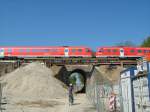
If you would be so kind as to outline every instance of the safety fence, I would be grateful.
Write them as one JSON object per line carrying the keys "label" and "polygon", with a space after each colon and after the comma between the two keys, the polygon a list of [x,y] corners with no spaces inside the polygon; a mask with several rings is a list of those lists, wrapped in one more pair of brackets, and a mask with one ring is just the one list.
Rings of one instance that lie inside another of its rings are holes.
{"label": "safety fence", "polygon": [[0,112],[4,112],[6,110],[5,107],[7,103],[6,104],[7,100],[6,102],[6,97],[4,97],[3,92],[3,88],[5,85],[5,83],[0,82]]}
{"label": "safety fence", "polygon": [[[100,72],[97,68],[93,70],[92,76],[88,79],[87,78],[86,87],[86,94],[89,101],[96,107],[97,111],[98,112],[123,112],[122,93],[121,91],[120,76],[117,76],[117,78],[113,79],[114,78],[113,76],[110,80],[110,76],[109,78],[105,75],[112,75],[111,72],[108,74]],[[118,73],[119,75],[119,72]]]}
{"label": "safety fence", "polygon": [[122,105],[121,100],[121,96],[120,89],[119,85],[113,85],[107,82],[102,82],[104,83],[98,83],[87,85],[86,92],[87,97],[92,104],[96,106],[97,112],[122,112],[121,107]]}
{"label": "safety fence", "polygon": [[0,82],[0,112],[2,112],[2,84]]}

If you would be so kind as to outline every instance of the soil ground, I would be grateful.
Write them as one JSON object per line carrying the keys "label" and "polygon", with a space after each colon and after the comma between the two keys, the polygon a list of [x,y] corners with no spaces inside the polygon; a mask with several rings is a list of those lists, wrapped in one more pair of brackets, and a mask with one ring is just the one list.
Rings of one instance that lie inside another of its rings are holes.
{"label": "soil ground", "polygon": [[91,105],[87,99],[85,94],[79,94],[74,96],[75,101],[73,105],[71,106],[69,106],[68,98],[67,97],[62,99],[52,99],[47,101],[43,101],[29,102],[28,101],[24,102],[20,102],[13,104],[8,104],[4,106],[3,104],[3,108],[7,109],[2,111],[4,112],[96,112],[96,109]]}
{"label": "soil ground", "polygon": [[94,106],[90,104],[90,103],[87,98],[85,94],[77,94],[79,95],[75,96],[75,100],[74,105],[73,105],[69,107],[69,111],[66,112],[96,112],[96,110]]}

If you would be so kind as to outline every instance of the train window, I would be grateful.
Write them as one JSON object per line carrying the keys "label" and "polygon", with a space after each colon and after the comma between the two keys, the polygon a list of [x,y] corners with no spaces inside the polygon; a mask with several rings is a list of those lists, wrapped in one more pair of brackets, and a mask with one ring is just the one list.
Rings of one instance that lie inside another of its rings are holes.
{"label": "train window", "polygon": [[107,52],[111,52],[110,48],[109,50],[108,48]]}
{"label": "train window", "polygon": [[57,52],[59,50],[55,49],[47,49],[46,52]]}
{"label": "train window", "polygon": [[97,51],[100,52],[102,52],[102,50]]}
{"label": "train window", "polygon": [[32,49],[32,52],[38,52],[38,49]]}
{"label": "train window", "polygon": [[146,50],[146,53],[150,53],[150,50]]}
{"label": "train window", "polygon": [[49,49],[49,52],[52,52],[52,49]]}
{"label": "train window", "polygon": [[117,52],[117,49],[114,49],[113,52]]}
{"label": "train window", "polygon": [[43,49],[43,52],[48,52],[48,50],[47,49]]}
{"label": "train window", "polygon": [[8,48],[8,53],[11,53],[12,51],[12,49],[10,48]]}
{"label": "train window", "polygon": [[64,52],[68,54],[69,50],[70,49],[66,48],[65,47]]}
{"label": "train window", "polygon": [[44,49],[38,49],[38,52],[44,52]]}
{"label": "train window", "polygon": [[147,53],[148,53],[148,50],[145,50],[142,52]]}
{"label": "train window", "polygon": [[44,49],[44,52],[49,52],[49,49]]}
{"label": "train window", "polygon": [[138,50],[138,53],[142,53],[142,50]]}
{"label": "train window", "polygon": [[24,49],[19,49],[19,52],[24,52]]}
{"label": "train window", "polygon": [[99,52],[103,52],[103,49],[99,49]]}
{"label": "train window", "polygon": [[136,52],[132,49],[132,50],[129,51],[132,53]]}
{"label": "train window", "polygon": [[[32,49],[32,52],[49,52],[51,50],[47,49]],[[30,52],[31,50],[29,48],[27,52]]]}
{"label": "train window", "polygon": [[122,53],[125,51],[122,49],[119,51]]}
{"label": "train window", "polygon": [[53,49],[53,52],[58,52],[58,50],[57,49]]}
{"label": "train window", "polygon": [[30,52],[30,49],[26,49],[26,52]]}
{"label": "train window", "polygon": [[72,49],[72,52],[76,52],[76,49]]}
{"label": "train window", "polygon": [[147,53],[150,53],[150,50],[147,50]]}
{"label": "train window", "polygon": [[78,49],[78,52],[82,52],[82,49]]}
{"label": "train window", "polygon": [[3,52],[3,49],[0,49],[0,52]]}

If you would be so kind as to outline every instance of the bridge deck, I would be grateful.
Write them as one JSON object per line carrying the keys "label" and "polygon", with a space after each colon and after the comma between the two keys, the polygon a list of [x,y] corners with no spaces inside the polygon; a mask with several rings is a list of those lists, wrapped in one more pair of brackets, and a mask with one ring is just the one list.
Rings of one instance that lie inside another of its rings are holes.
{"label": "bridge deck", "polygon": [[107,57],[99,58],[91,57],[93,58],[88,57],[84,58],[72,58],[68,57],[52,58],[48,57],[42,58],[44,57],[39,58],[41,57],[37,58],[31,58],[27,57],[29,58],[2,58],[1,57],[0,62],[12,62],[16,61],[23,62],[41,61],[44,61],[46,63],[60,65],[70,64],[68,65],[75,64],[75,65],[78,64],[90,65],[88,64],[96,65],[107,64],[122,65],[120,64],[127,65],[136,65],[137,63],[137,59],[139,58],[119,58]]}

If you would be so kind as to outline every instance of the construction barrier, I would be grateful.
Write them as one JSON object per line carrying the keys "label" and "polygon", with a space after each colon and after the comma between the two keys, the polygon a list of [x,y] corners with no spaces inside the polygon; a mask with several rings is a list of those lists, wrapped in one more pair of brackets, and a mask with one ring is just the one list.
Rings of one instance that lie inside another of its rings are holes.
{"label": "construction barrier", "polygon": [[[118,81],[114,82],[111,81],[106,78],[98,72],[94,71],[95,72],[87,83],[86,93],[89,100],[89,101],[93,103],[97,109],[97,112],[150,112],[150,62],[142,61],[144,62],[139,62],[137,66],[128,68],[120,72],[120,78]],[[95,78],[93,78],[93,75],[95,75]]]}
{"label": "construction barrier", "polygon": [[[87,97],[92,104],[96,107],[97,111],[98,112],[122,112],[122,109],[121,94],[120,81],[117,81],[113,82],[102,76],[101,75],[96,69],[93,71],[92,78],[87,81],[86,92]],[[96,78],[93,78],[94,77]]]}

